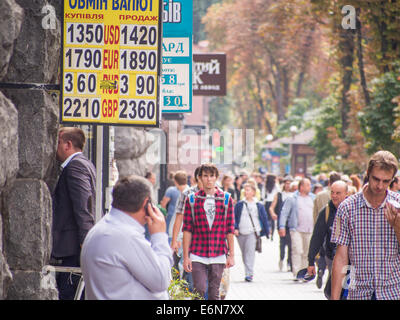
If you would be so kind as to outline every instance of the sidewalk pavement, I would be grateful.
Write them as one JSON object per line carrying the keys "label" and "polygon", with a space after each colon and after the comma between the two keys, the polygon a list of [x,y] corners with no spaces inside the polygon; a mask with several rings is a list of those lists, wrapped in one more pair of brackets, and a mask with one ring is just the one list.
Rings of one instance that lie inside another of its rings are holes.
{"label": "sidewalk pavement", "polygon": [[265,237],[262,238],[262,253],[256,253],[253,283],[244,281],[244,266],[240,249],[236,238],[235,241],[235,266],[230,269],[230,284],[226,298],[226,300],[326,300],[323,292],[328,274],[327,269],[324,275],[322,288],[318,289],[316,285],[316,278],[309,282],[294,281],[292,272],[287,272],[286,261],[286,257],[283,265],[283,270],[279,272],[279,236],[275,230],[273,242]]}

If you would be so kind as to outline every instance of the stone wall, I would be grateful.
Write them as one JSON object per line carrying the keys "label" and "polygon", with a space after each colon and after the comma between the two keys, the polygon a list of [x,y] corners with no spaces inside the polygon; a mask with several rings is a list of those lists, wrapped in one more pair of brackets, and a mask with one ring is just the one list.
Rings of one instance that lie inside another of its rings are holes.
{"label": "stone wall", "polygon": [[[3,242],[0,242],[0,298],[11,299],[56,299],[58,295],[53,279],[53,275],[42,275],[42,267],[48,264],[51,250],[51,219],[52,215],[51,192],[56,180],[55,169],[55,155],[58,125],[58,103],[48,92],[10,89],[0,91],[0,122],[2,127],[0,131],[0,171],[1,229]],[[5,49],[0,51],[0,81],[11,83],[40,83],[51,84],[58,83],[58,70],[60,54],[60,24],[55,30],[45,30],[42,26],[42,8],[50,3],[45,0],[1,0],[0,5],[0,48]]]}
{"label": "stone wall", "polygon": [[149,166],[146,160],[146,152],[152,143],[152,136],[144,131],[144,130],[127,127],[115,127],[115,158],[117,161],[117,166],[120,177],[127,176],[132,174],[144,176],[147,170],[155,171],[155,167]]}
{"label": "stone wall", "polygon": [[[58,295],[55,285],[53,274],[43,275],[42,268],[49,263],[51,248],[51,231],[52,209],[51,195],[57,180],[57,165],[55,155],[59,125],[58,115],[59,111],[58,99],[43,90],[21,90],[0,88],[0,299],[57,299]],[[56,84],[60,83],[59,75],[61,32],[61,26],[58,19],[56,29],[43,29],[42,22],[45,15],[41,10],[48,5],[54,5],[59,20],[61,13],[61,0],[0,0],[0,82],[13,83],[25,83]],[[115,145],[117,162],[120,175],[136,174],[143,175],[148,168],[145,155],[147,149],[151,143],[151,137],[142,130],[123,127],[117,127]]]}

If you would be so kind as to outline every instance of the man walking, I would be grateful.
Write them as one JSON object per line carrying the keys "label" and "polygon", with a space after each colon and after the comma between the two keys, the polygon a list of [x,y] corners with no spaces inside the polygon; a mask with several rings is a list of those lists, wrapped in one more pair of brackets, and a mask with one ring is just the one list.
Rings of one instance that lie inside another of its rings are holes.
{"label": "man walking", "polygon": [[185,171],[177,171],[174,175],[174,183],[175,185],[168,188],[167,189],[163,198],[160,203],[161,207],[167,210],[167,215],[166,219],[167,227],[167,232],[171,241],[172,237],[172,231],[175,219],[175,210],[177,202],[179,198],[182,193],[187,187],[187,175]]}
{"label": "man walking", "polygon": [[[171,279],[172,253],[168,243],[168,237],[166,233],[166,224],[163,214],[150,202],[151,192],[151,187],[144,177],[131,176],[119,180],[113,189],[113,199],[111,211],[98,222],[89,232],[82,247],[82,271],[86,286],[86,299],[141,300],[169,299],[167,290]],[[151,237],[149,242],[144,238],[144,224],[147,224]]]}
{"label": "man walking", "polygon": [[234,265],[234,220],[232,199],[230,198],[227,204],[224,203],[224,194],[220,189],[216,187],[216,181],[218,177],[218,170],[214,164],[205,164],[200,167],[199,174],[199,178],[203,185],[203,189],[194,194],[194,202],[191,206],[191,195],[186,199],[184,215],[183,236],[183,246],[184,266],[185,272],[192,272],[194,288],[200,295],[204,296],[208,281],[208,296],[209,300],[219,300],[219,289],[223,272],[225,267],[229,268]]}
{"label": "man walking", "polygon": [[[57,153],[56,152],[57,160],[61,162],[62,172],[59,178],[53,197],[53,212],[52,235],[53,239],[52,254],[52,259],[56,265],[60,266],[79,267],[81,263],[79,259],[82,245],[87,233],[93,226],[95,222],[96,184],[96,172],[93,165],[82,153],[85,142],[85,134],[81,129],[72,127],[64,127],[59,130]],[[73,300],[79,281],[79,276],[73,275],[66,273],[57,273],[56,279],[60,300]]]}
{"label": "man walking", "polygon": [[[340,203],[344,201],[348,192],[348,184],[345,182],[340,180],[330,184],[330,200],[326,207],[321,210],[318,216],[313,232],[309,247],[308,259],[309,263],[308,270],[307,269],[309,275],[315,275],[316,273],[314,264],[316,255],[324,248],[324,258],[329,271],[329,279],[331,276],[332,263],[336,250],[336,246],[330,242],[332,231],[332,227],[334,219],[335,218],[337,209]],[[329,288],[325,287],[325,291],[330,297],[330,288]],[[327,283],[328,287],[331,286]]]}
{"label": "man walking", "polygon": [[296,280],[297,280],[296,276],[298,271],[308,266],[307,259],[309,245],[313,229],[313,204],[314,196],[311,192],[311,183],[308,178],[304,178],[299,181],[298,192],[296,192],[284,202],[279,221],[279,233],[280,237],[285,237],[286,233],[286,222],[290,232],[292,247],[292,271]]}
{"label": "man walking", "polygon": [[[321,192],[317,194],[314,201],[313,218],[314,224],[315,224],[320,213],[322,209],[324,209],[331,199],[331,187],[334,182],[340,180],[341,176],[337,172],[333,171],[329,174],[328,184],[327,188]],[[317,287],[320,288],[322,287],[323,277],[326,268],[325,249],[322,245],[319,254],[320,256],[317,262],[318,268],[318,273],[316,283]]]}
{"label": "man walking", "polygon": [[398,162],[395,156],[387,151],[378,151],[369,160],[367,171],[368,183],[363,187],[362,191],[344,200],[338,208],[334,222],[331,241],[337,244],[337,248],[332,270],[332,285],[331,298],[335,300],[340,299],[343,277],[350,262],[350,285],[348,289],[348,299],[352,300],[371,299],[400,299],[400,213],[390,202],[400,203],[400,195],[387,189],[398,170]]}
{"label": "man walking", "polygon": [[177,202],[175,210],[175,219],[172,230],[172,234],[171,247],[173,251],[178,252],[182,245],[183,235],[182,230],[183,218],[185,206],[185,202],[187,197],[191,192],[197,193],[202,187],[201,181],[199,179],[199,175],[200,167],[197,167],[194,172],[194,177],[196,184],[189,188],[188,188],[182,192]]}

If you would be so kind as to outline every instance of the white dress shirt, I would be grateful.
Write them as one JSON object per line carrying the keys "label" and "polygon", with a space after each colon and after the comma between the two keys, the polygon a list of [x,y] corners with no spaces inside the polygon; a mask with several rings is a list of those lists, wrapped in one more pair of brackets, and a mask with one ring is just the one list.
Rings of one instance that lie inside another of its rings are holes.
{"label": "white dress shirt", "polygon": [[82,152],[77,152],[73,154],[68,157],[61,165],[62,169],[64,169],[75,156],[79,154],[82,154]]}
{"label": "white dress shirt", "polygon": [[117,209],[111,208],[110,212],[101,219],[89,232],[83,244],[81,256],[81,266],[84,279],[86,299],[129,300],[165,300],[169,298],[167,290],[171,280],[171,270],[173,263],[172,252],[168,243],[167,233],[157,233],[152,235],[150,242],[144,238],[145,228],[132,217]]}

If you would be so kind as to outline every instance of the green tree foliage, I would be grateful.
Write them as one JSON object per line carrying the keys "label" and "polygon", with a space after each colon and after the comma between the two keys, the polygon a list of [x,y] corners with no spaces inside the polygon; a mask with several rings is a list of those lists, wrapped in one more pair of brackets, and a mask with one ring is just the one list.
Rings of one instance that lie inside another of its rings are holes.
{"label": "green tree foliage", "polygon": [[217,128],[222,131],[225,127],[231,123],[230,118],[231,110],[231,105],[229,102],[229,97],[216,97],[210,101],[209,108],[209,128]]}
{"label": "green tree foliage", "polygon": [[317,163],[323,163],[325,159],[336,156],[337,154],[337,149],[332,145],[331,140],[328,136],[330,130],[340,130],[341,122],[340,124],[339,105],[338,99],[334,95],[330,95],[322,101],[320,107],[316,111],[314,115],[313,123],[313,127],[316,133],[314,139],[311,143],[311,145],[316,151],[316,157]]}
{"label": "green tree foliage", "polygon": [[193,41],[194,43],[198,43],[199,41],[206,40],[206,35],[204,29],[204,25],[201,21],[203,17],[206,13],[208,8],[213,4],[221,2],[221,0],[193,0]]}
{"label": "green tree foliage", "polygon": [[[400,1],[395,0],[381,1],[346,0],[326,1],[311,0],[315,17],[322,25],[327,26],[327,35],[331,40],[331,56],[334,62],[334,72],[331,80],[336,79],[338,85],[330,88],[330,96],[337,111],[337,118],[335,122],[335,114],[332,109],[332,118],[325,121],[324,117],[329,116],[329,109],[321,114],[321,121],[316,121],[317,136],[313,144],[317,152],[317,159],[320,164],[324,162],[331,167],[336,162],[342,170],[356,170],[363,171],[367,154],[383,148],[398,153],[394,132],[400,121],[396,120],[400,115],[397,111],[394,98],[398,96],[395,73],[390,74],[389,71],[394,71],[394,61],[400,57],[400,36],[399,29]],[[345,15],[341,9],[346,5],[352,5],[356,10],[356,30],[342,28],[342,22]],[[324,134],[323,130],[324,122],[328,126]]]}
{"label": "green tree foliage", "polygon": [[245,2],[238,0],[225,0],[218,4],[211,6],[203,20],[211,46],[214,50],[226,52],[228,63],[228,88],[231,92],[238,123],[242,127],[252,127],[266,133],[275,134],[277,124],[285,120],[286,111],[294,98],[303,97],[304,88],[309,88],[310,70],[319,71],[318,64],[322,59],[315,63],[316,59],[324,56],[320,51],[318,46],[321,35],[316,23],[310,14],[310,6],[308,0],[281,0],[277,1],[269,0],[249,0]]}
{"label": "green tree foliage", "polygon": [[363,128],[363,132],[367,140],[366,148],[370,154],[382,149],[388,150],[400,157],[400,152],[399,143],[395,141],[394,133],[396,128],[395,121],[399,115],[396,112],[397,105],[394,103],[393,99],[400,95],[400,83],[399,76],[400,68],[398,63],[397,68],[392,71],[386,73],[372,81],[372,91],[371,104],[364,109],[359,118]]}
{"label": "green tree foliage", "polygon": [[311,105],[309,100],[304,98],[293,99],[293,103],[289,106],[288,111],[286,116],[286,120],[279,124],[277,129],[276,136],[279,137],[287,136],[290,132],[290,126],[296,126],[298,132],[304,131],[304,130],[309,128],[311,125],[310,121],[307,122],[306,113],[311,110]]}

